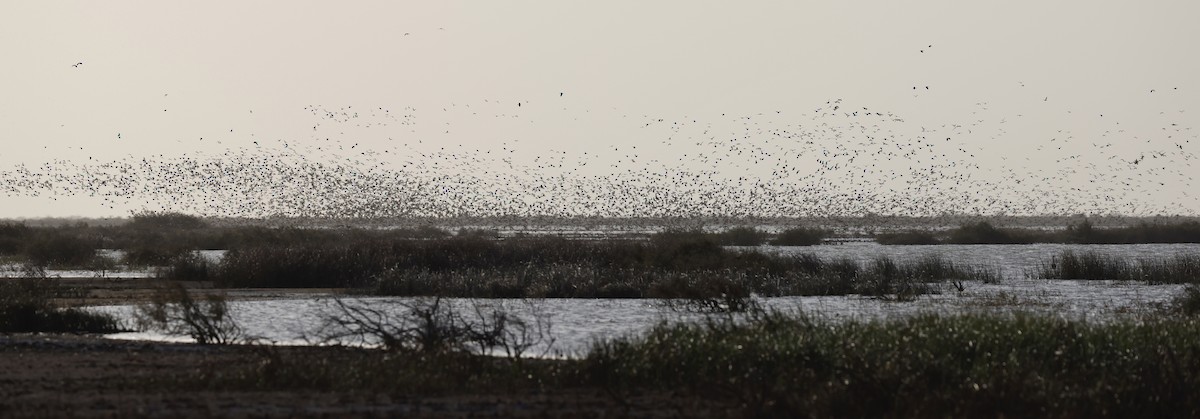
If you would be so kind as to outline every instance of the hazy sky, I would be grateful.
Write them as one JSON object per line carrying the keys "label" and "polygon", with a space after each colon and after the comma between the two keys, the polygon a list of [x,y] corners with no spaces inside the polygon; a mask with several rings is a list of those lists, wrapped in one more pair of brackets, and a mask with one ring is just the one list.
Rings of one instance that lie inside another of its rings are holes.
{"label": "hazy sky", "polygon": [[[724,201],[709,213],[776,215],[951,212],[1059,213],[1065,212],[1200,213],[1200,195],[1193,194],[1200,141],[1194,128],[1200,108],[1200,4],[1194,1],[824,2],[719,2],[691,1],[313,2],[4,1],[0,7],[0,181],[0,217],[119,215],[142,209],[172,209],[216,215],[337,215],[339,202],[373,215],[398,207],[397,214],[449,213],[606,215],[691,213],[712,200]],[[228,170],[169,169],[216,161],[231,162]],[[318,164],[321,178],[295,178]]]}

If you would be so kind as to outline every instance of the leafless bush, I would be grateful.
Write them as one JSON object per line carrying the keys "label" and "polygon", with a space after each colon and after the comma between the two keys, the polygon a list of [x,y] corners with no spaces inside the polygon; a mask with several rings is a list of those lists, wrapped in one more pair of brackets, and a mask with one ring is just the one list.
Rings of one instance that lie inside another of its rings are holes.
{"label": "leafless bush", "polygon": [[535,305],[530,304],[532,321],[514,314],[502,303],[490,304],[472,303],[471,310],[458,310],[447,300],[440,298],[424,298],[386,303],[358,300],[333,299],[330,311],[325,314],[325,323],[317,337],[318,343],[329,344],[378,345],[390,350],[426,352],[457,352],[479,354],[501,353],[510,358],[519,358],[538,345],[552,346],[549,317]]}
{"label": "leafless bush", "polygon": [[549,351],[555,341],[551,333],[550,317],[545,311],[542,305],[532,300],[522,300],[529,314],[530,319],[523,318],[512,313],[513,309],[502,302],[491,304],[472,303],[474,315],[474,327],[469,328],[470,340],[475,343],[479,353],[502,352],[507,358],[520,359],[531,349],[543,344]]}
{"label": "leafless bush", "polygon": [[143,330],[158,330],[171,335],[192,337],[199,344],[231,344],[244,342],[248,340],[242,328],[231,318],[224,295],[208,294],[201,300],[195,299],[188,290],[178,283],[174,283],[155,292],[148,302],[138,305],[135,315],[137,326]]}

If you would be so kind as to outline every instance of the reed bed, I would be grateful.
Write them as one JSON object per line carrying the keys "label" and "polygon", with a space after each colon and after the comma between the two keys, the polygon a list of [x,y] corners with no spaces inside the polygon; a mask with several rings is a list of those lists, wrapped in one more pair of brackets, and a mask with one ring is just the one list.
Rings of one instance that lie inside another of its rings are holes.
{"label": "reed bed", "polygon": [[1135,281],[1144,281],[1151,284],[1171,284],[1200,283],[1200,255],[1192,254],[1181,254],[1160,258],[1132,260],[1103,255],[1093,252],[1078,253],[1073,251],[1064,250],[1039,266],[1030,276],[1039,279],[1106,280]]}
{"label": "reed bed", "polygon": [[727,409],[721,416],[768,417],[1192,417],[1200,415],[1200,369],[1200,318],[1166,317],[1098,323],[1027,314],[924,315],[901,319],[869,321],[829,321],[807,315],[756,312],[743,316],[716,315],[697,322],[663,323],[646,333],[598,341],[582,358],[560,360],[478,357],[465,352],[387,351],[352,349],[318,352],[282,348],[261,350],[258,360],[214,374],[180,376],[154,386],[191,389],[366,391],[407,395],[440,395],[503,390],[523,393],[565,389],[603,394],[616,406],[628,406],[644,394],[672,394],[672,399],[705,400]]}
{"label": "reed bed", "polygon": [[1200,414],[1200,369],[1200,322],[1197,318],[1144,320],[1094,324],[1046,316],[1016,314],[1007,316],[971,314],[952,316],[925,315],[900,320],[832,323],[802,315],[763,313],[741,322],[717,317],[701,323],[663,324],[643,335],[597,342],[582,364],[588,378],[620,395],[661,388],[738,401],[751,416],[790,416],[801,412],[810,416],[867,417],[1031,417],[1185,417]]}
{"label": "reed bed", "polygon": [[725,249],[704,236],[658,235],[647,241],[574,241],[558,239],[513,239],[498,241],[465,236],[438,240],[373,242],[350,245],[267,247],[231,250],[219,266],[179,270],[196,273],[207,269],[212,280],[221,287],[328,287],[359,288],[378,295],[507,298],[540,297],[569,298],[688,298],[706,295],[832,295],[911,296],[940,291],[941,282],[969,280],[996,281],[1000,274],[995,269],[961,266],[935,256],[909,261],[882,258],[861,264],[846,259],[826,260],[808,254],[776,255]]}
{"label": "reed bed", "polygon": [[945,232],[914,230],[875,234],[875,241],[881,244],[896,245],[973,244],[1022,244],[1045,243],[1112,244],[1177,243],[1200,243],[1200,222],[1190,221],[1175,223],[1141,223],[1134,226],[1111,228],[1095,228],[1088,220],[1057,230],[1047,230],[1024,228],[1002,228],[985,221],[963,225]]}

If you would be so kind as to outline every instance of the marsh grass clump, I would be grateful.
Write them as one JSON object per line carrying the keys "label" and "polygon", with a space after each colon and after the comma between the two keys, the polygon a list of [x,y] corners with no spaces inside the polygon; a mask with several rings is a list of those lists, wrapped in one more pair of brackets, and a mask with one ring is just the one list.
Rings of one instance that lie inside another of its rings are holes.
{"label": "marsh grass clump", "polygon": [[939,288],[930,282],[938,281],[931,276],[932,272],[923,272],[921,262],[915,263],[899,264],[891,258],[880,257],[871,261],[861,275],[857,290],[859,294],[900,301],[909,301],[915,299],[919,295],[937,292]]}
{"label": "marsh grass clump", "polygon": [[1169,257],[1150,259],[1131,260],[1090,252],[1080,253],[1064,250],[1039,266],[1032,276],[1041,279],[1106,280],[1135,281],[1145,281],[1152,284],[1167,284],[1196,283],[1200,282],[1200,255],[1188,254],[1180,254]]}
{"label": "marsh grass clump", "polygon": [[1091,279],[1132,280],[1138,277],[1135,264],[1123,259],[1118,259],[1093,252],[1078,253],[1066,250],[1051,258],[1050,262],[1042,262],[1036,277],[1046,279],[1071,279],[1076,280]]}
{"label": "marsh grass clump", "polygon": [[127,225],[130,228],[146,230],[194,230],[208,227],[208,223],[201,218],[196,216],[175,212],[163,212],[145,211],[133,215]]}
{"label": "marsh grass clump", "polygon": [[876,258],[868,264],[866,269],[858,274],[862,279],[858,288],[859,294],[903,301],[911,300],[919,295],[940,292],[940,283],[951,280],[960,291],[964,280],[980,281],[986,283],[995,283],[999,281],[1000,274],[998,269],[985,267],[967,267],[959,266],[937,255],[926,255],[917,259],[898,262],[890,258],[884,257]]}
{"label": "marsh grass clump", "polygon": [[1172,303],[1172,307],[1175,312],[1188,316],[1200,316],[1200,284],[1191,284],[1184,288],[1180,296],[1176,297]]}
{"label": "marsh grass clump", "polygon": [[65,333],[110,333],[122,330],[117,320],[111,316],[75,308],[60,308],[53,301],[72,292],[60,285],[57,281],[43,278],[26,278],[0,281],[0,333],[23,333],[42,332]]}
{"label": "marsh grass clump", "polygon": [[652,283],[647,293],[648,297],[661,299],[666,307],[675,311],[710,313],[738,313],[758,308],[758,304],[752,294],[752,288],[763,289],[761,285],[754,284],[746,278],[739,278],[733,273],[700,272],[692,274],[680,274]]}
{"label": "marsh grass clump", "polygon": [[1139,261],[1140,277],[1152,284],[1180,284],[1185,283],[1200,284],[1200,254],[1178,254],[1168,258],[1150,259]]}
{"label": "marsh grass clump", "polygon": [[739,319],[712,317],[700,322],[661,324],[643,335],[597,342],[581,364],[585,378],[615,394],[626,396],[648,390],[667,389],[737,402],[749,416],[790,416],[798,412],[816,416],[889,417],[932,416],[976,417],[983,416],[1170,416],[1200,412],[1200,396],[1193,391],[1200,382],[1200,372],[1191,367],[1200,363],[1200,323],[1194,319],[1158,319],[1095,324],[1044,316],[1018,314],[1002,315],[971,314],[952,316],[923,315],[897,320],[831,322],[801,314],[760,313]]}
{"label": "marsh grass clump", "polygon": [[801,278],[784,284],[781,295],[839,295],[856,294],[892,300],[907,301],[920,295],[940,292],[941,284],[948,281],[960,283],[965,280],[988,282],[998,282],[1001,274],[997,268],[977,266],[960,266],[936,255],[928,255],[912,260],[898,260],[888,257],[879,257],[861,264],[848,259],[823,260],[810,255],[799,255],[789,264]]}

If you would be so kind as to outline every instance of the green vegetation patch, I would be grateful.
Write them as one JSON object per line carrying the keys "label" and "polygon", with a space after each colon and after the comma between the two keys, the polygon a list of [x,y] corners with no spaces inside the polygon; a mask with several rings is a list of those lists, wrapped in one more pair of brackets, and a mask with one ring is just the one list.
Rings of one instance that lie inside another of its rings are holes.
{"label": "green vegetation patch", "polygon": [[652,389],[669,389],[738,401],[755,415],[788,416],[797,412],[820,417],[926,417],[1135,416],[1140,417],[1193,416],[1200,413],[1200,368],[1200,319],[1161,319],[1094,324],[1036,315],[998,315],[919,316],[902,320],[832,323],[810,317],[763,313],[742,321],[716,317],[700,323],[662,324],[645,335],[598,342],[584,362],[587,377],[621,395]]}

